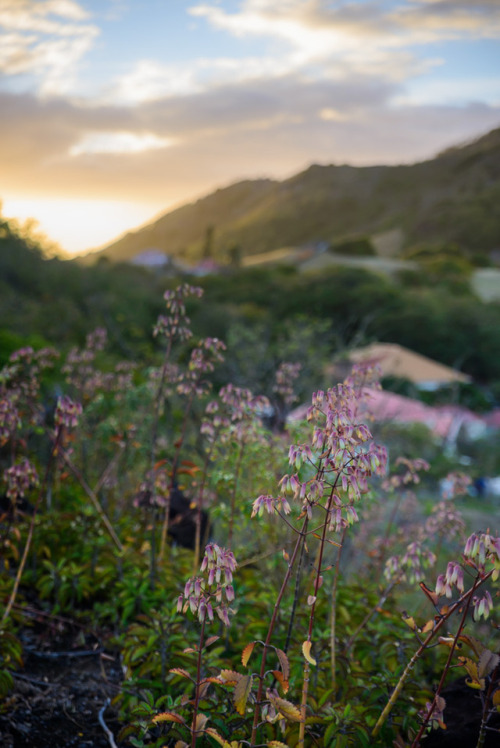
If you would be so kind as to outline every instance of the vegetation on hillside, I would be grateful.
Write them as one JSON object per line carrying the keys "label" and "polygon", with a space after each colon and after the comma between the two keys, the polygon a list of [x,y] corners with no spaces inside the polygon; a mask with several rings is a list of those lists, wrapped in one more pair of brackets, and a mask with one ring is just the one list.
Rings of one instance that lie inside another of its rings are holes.
{"label": "vegetation on hillside", "polygon": [[398,228],[402,231],[404,249],[421,242],[455,242],[475,261],[484,261],[490,251],[500,246],[500,217],[497,208],[500,197],[500,128],[469,144],[449,150],[433,159],[412,165],[363,167],[314,165],[286,181],[257,180],[237,183],[165,215],[153,223],[125,236],[97,254],[117,261],[126,260],[151,247],[196,262],[203,256],[207,227],[213,227],[214,256],[222,263],[228,263],[231,248],[238,246],[244,257],[288,246],[297,246],[323,241],[333,244],[350,239]]}

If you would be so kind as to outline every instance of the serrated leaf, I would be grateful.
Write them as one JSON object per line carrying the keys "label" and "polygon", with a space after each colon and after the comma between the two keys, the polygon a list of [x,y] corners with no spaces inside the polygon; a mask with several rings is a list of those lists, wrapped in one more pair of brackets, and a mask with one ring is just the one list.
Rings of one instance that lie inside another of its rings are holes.
{"label": "serrated leaf", "polygon": [[181,676],[190,680],[193,680],[188,671],[182,668],[173,668],[168,671],[172,674]]}
{"label": "serrated leaf", "polygon": [[252,642],[245,646],[245,647],[242,652],[242,656],[241,659],[243,666],[247,666],[249,660],[254,648],[256,642]]}
{"label": "serrated leaf", "polygon": [[473,637],[465,634],[459,635],[459,640],[464,643],[472,649],[478,658],[479,658],[485,649],[484,645],[479,641]]}
{"label": "serrated leaf", "polygon": [[138,727],[135,725],[128,725],[121,729],[116,737],[119,743],[132,735],[136,734],[138,731]]}
{"label": "serrated leaf", "polygon": [[315,659],[311,656],[310,651],[311,653],[312,642],[309,640],[307,640],[303,642],[302,648],[303,654],[305,658],[310,664],[315,665],[317,664]]}
{"label": "serrated leaf", "polygon": [[219,685],[222,683],[221,679],[218,677],[209,676],[211,677],[204,678],[200,683],[200,685],[207,684],[211,683]]}
{"label": "serrated leaf", "polygon": [[232,683],[237,684],[243,676],[239,673],[235,671],[229,670],[222,670],[219,675],[221,681],[226,684],[230,684]]}
{"label": "serrated leaf", "polygon": [[412,631],[418,631],[418,628],[414,618],[410,616],[403,614],[402,618],[405,623],[409,626]]}
{"label": "serrated leaf", "polygon": [[281,667],[283,675],[284,680],[287,681],[289,680],[290,670],[289,661],[284,651],[276,647],[276,653],[278,657]]}
{"label": "serrated leaf", "polygon": [[485,678],[492,673],[497,666],[500,661],[499,655],[494,653],[487,649],[485,649],[481,654],[479,658],[478,665],[478,675],[479,679]]}
{"label": "serrated leaf", "polygon": [[289,688],[289,681],[285,679],[282,672],[277,670],[273,670],[272,672],[277,681],[279,682],[284,693],[287,693]]}
{"label": "serrated leaf", "polygon": [[286,700],[276,696],[269,691],[268,690],[267,695],[268,700],[272,703],[276,710],[282,714],[284,718],[290,721],[299,722],[303,720],[299,709],[292,703]]}
{"label": "serrated leaf", "polygon": [[497,711],[500,711],[500,688],[493,693],[492,698],[492,703],[494,707],[496,707]]}
{"label": "serrated leaf", "polygon": [[245,713],[246,704],[250,693],[253,680],[253,676],[249,675],[250,676],[241,676],[240,679],[236,685],[234,692],[234,704],[237,711],[242,717]]}
{"label": "serrated leaf", "polygon": [[195,732],[199,732],[203,731],[208,720],[208,716],[200,712],[196,715]]}
{"label": "serrated leaf", "polygon": [[221,748],[231,748],[231,744],[227,741],[213,728],[206,728],[205,733],[211,737],[223,747]]}
{"label": "serrated leaf", "polygon": [[152,720],[152,723],[155,724],[166,722],[172,722],[180,724],[184,724],[186,722],[182,716],[170,711],[157,714]]}
{"label": "serrated leaf", "polygon": [[221,636],[212,636],[208,638],[207,639],[204,646],[207,647],[214,643],[221,638],[219,637]]}
{"label": "serrated leaf", "polygon": [[267,748],[288,748],[290,747],[286,744],[280,741],[274,740],[271,741],[267,743]]}
{"label": "serrated leaf", "polygon": [[460,664],[464,666],[470,678],[466,680],[467,685],[472,688],[482,690],[485,688],[485,680],[480,678],[479,677],[477,664],[469,658],[461,657],[459,659]]}
{"label": "serrated leaf", "polygon": [[195,653],[197,650],[193,648],[189,647],[185,649],[184,648],[183,653]]}

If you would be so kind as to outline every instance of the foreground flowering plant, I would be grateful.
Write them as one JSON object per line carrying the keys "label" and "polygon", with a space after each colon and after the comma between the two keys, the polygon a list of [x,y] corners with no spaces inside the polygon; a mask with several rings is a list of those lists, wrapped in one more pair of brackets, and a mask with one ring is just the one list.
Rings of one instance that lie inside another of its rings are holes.
{"label": "foreground flowering plant", "polygon": [[[477,746],[483,745],[489,718],[500,701],[500,674],[498,670],[500,657],[463,632],[471,615],[473,621],[489,617],[493,607],[492,595],[486,585],[491,582],[497,582],[500,575],[500,537],[492,535],[488,532],[472,533],[466,541],[461,560],[448,562],[445,572],[438,575],[434,590],[429,588],[421,581],[420,587],[435,609],[435,616],[419,627],[413,617],[405,615],[404,620],[414,632],[419,643],[419,647],[407,665],[372,732],[373,739],[377,736],[391,711],[416,663],[430,646],[437,642],[449,647],[450,651],[433,699],[422,714],[421,727],[411,744],[412,748],[418,748],[421,739],[430,723],[444,728],[445,700],[440,696],[455,653],[464,643],[472,648],[476,658],[459,657],[459,664],[464,666],[469,676],[469,685],[481,691],[483,707],[482,721]],[[444,625],[449,623],[455,613],[460,620],[454,635],[442,636]]]}
{"label": "foreground flowering plant", "polygon": [[222,679],[202,676],[202,658],[204,650],[220,638],[216,636],[205,638],[206,626],[213,621],[215,612],[224,625],[229,626],[231,609],[227,605],[234,600],[234,591],[232,586],[233,574],[237,565],[233,553],[215,544],[207,544],[201,566],[200,574],[188,580],[177,602],[177,611],[185,615],[189,612],[197,618],[200,624],[199,644],[196,648],[188,648],[185,653],[196,653],[196,675],[194,679],[185,668],[174,668],[169,671],[173,674],[189,681],[194,685],[194,697],[188,701],[192,706],[192,717],[190,726],[182,715],[174,711],[167,711],[157,714],[152,720],[151,725],[170,723],[182,726],[190,731],[190,744],[182,740],[175,742],[176,748],[195,748],[198,739],[209,734],[217,740],[222,741],[216,730],[207,726],[209,716],[199,711],[200,702],[206,694],[209,686],[214,683],[221,684]]}

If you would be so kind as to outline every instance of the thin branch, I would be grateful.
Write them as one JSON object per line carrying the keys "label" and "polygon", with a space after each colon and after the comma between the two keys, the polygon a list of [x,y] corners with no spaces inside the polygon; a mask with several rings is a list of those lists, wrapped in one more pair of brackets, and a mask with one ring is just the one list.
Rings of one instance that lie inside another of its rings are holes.
{"label": "thin branch", "polygon": [[110,700],[111,699],[107,698],[104,705],[100,710],[98,714],[98,720],[107,736],[109,744],[112,748],[118,748],[118,747],[115,741],[114,736],[110,729],[107,726],[104,720],[104,713],[106,709],[110,704]]}

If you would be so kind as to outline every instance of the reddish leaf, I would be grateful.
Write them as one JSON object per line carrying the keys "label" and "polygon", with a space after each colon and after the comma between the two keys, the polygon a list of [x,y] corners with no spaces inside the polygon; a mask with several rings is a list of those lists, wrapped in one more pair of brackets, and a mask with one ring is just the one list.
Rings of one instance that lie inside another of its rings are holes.
{"label": "reddish leaf", "polygon": [[288,681],[290,673],[289,661],[285,652],[278,648],[276,648],[276,653],[278,657],[281,667],[283,674],[284,680]]}
{"label": "reddish leaf", "polygon": [[220,639],[220,636],[212,636],[208,638],[207,639],[204,646],[207,647],[208,647],[215,642]]}
{"label": "reddish leaf", "polygon": [[254,648],[256,642],[252,642],[245,646],[243,650],[241,659],[243,666],[247,666],[249,660]]}
{"label": "reddish leaf", "polygon": [[281,686],[284,693],[288,693],[287,692],[289,688],[289,684],[288,680],[285,680],[285,679],[282,672],[277,670],[273,670],[272,672],[277,681],[279,682]]}
{"label": "reddish leaf", "polygon": [[156,724],[164,722],[174,722],[182,725],[185,721],[183,717],[179,715],[174,712],[166,711],[158,714],[152,719],[152,723]]}
{"label": "reddish leaf", "polygon": [[193,680],[189,673],[189,672],[182,668],[173,668],[168,671],[174,675],[178,675],[187,679],[192,680]]}
{"label": "reddish leaf", "polygon": [[243,676],[239,673],[235,671],[229,670],[222,670],[219,675],[219,679],[226,684],[237,684]]}

